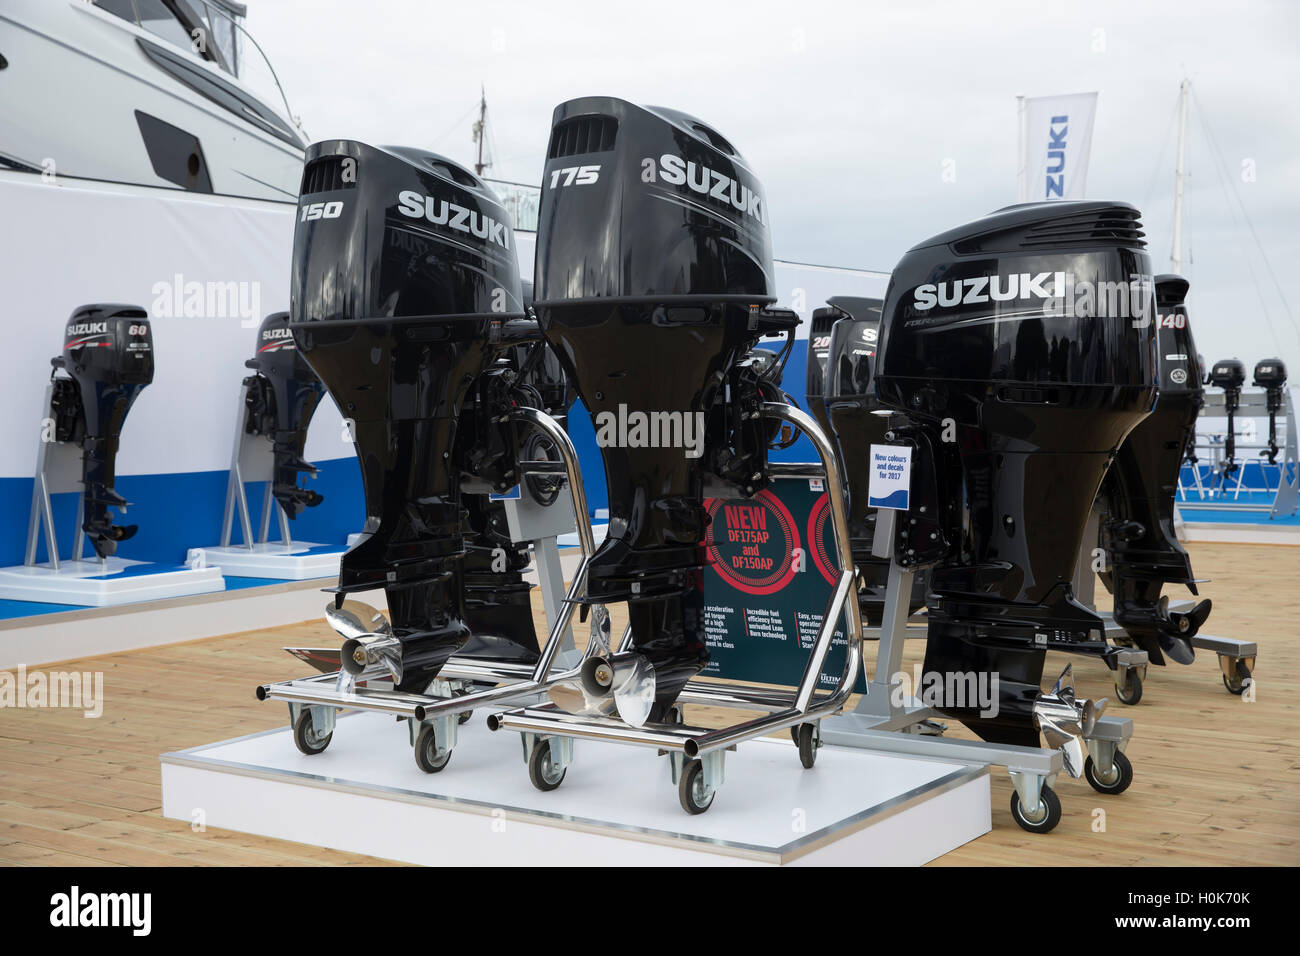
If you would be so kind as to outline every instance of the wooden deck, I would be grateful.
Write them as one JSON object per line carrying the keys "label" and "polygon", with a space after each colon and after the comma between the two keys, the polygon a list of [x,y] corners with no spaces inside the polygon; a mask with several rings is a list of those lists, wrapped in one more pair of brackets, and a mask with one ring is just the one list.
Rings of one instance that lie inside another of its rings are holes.
{"label": "wooden deck", "polygon": [[[1256,701],[1247,702],[1224,691],[1214,656],[1202,653],[1191,667],[1150,668],[1144,700],[1132,709],[1112,702],[1112,713],[1135,717],[1135,736],[1129,750],[1136,771],[1132,790],[1118,798],[1099,798],[1083,780],[1058,782],[1065,813],[1056,832],[1036,838],[1015,827],[1008,809],[1011,790],[1004,772],[993,771],[994,831],[937,861],[938,865],[1050,865],[1061,862],[1142,865],[1300,864],[1300,712],[1295,689],[1300,677],[1300,551],[1287,547],[1194,544],[1196,571],[1213,580],[1201,589],[1216,602],[1208,632],[1257,640],[1260,646]],[[258,703],[251,692],[256,682],[301,676],[303,667],[279,649],[287,643],[334,641],[324,623],[310,623],[76,661],[46,669],[103,671],[106,701],[103,717],[88,720],[75,710],[0,710],[0,865],[356,865],[384,861],[216,829],[201,832],[160,816],[159,754],[283,725],[284,705]],[[1081,695],[1114,697],[1109,675],[1101,664],[1073,659]],[[691,723],[710,724],[737,714],[700,709],[690,714]],[[921,658],[922,641],[908,646],[907,667]],[[1104,832],[1095,831],[1094,809],[1105,810]],[[959,725],[948,722],[953,736],[969,736]],[[1063,667],[1065,659],[1053,656],[1048,669]]]}

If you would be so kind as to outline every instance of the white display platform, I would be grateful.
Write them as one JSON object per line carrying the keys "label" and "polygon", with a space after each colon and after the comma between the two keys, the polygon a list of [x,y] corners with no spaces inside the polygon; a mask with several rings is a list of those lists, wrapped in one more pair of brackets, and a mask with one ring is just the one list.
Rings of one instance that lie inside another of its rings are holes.
{"label": "white display platform", "polygon": [[430,776],[416,768],[405,725],[384,714],[356,713],[340,716],[332,743],[323,754],[307,758],[294,747],[288,727],[161,756],[163,816],[192,823],[201,811],[205,825],[419,864],[524,865],[920,865],[991,830],[990,793],[987,768],[824,746],[813,770],[803,770],[789,740],[763,739],[744,743],[726,757],[726,779],[708,813],[691,817],[680,808],[667,759],[647,750],[593,741],[575,741],[573,762],[560,788],[544,794],[530,785],[518,733],[488,731],[482,712],[461,728],[459,740],[445,771]]}
{"label": "white display platform", "polygon": [[224,591],[225,584],[220,567],[191,568],[158,565],[157,572],[128,571],[145,563],[110,556],[103,564],[98,560],[62,560],[57,571],[45,565],[15,566],[0,569],[0,599],[96,607],[104,607]]}
{"label": "white display platform", "polygon": [[257,543],[251,548],[239,545],[206,547],[189,549],[186,563],[192,567],[218,566],[226,576],[262,578],[277,580],[303,580],[337,577],[343,549],[309,552],[326,546],[320,544],[296,541],[287,546],[280,542]]}

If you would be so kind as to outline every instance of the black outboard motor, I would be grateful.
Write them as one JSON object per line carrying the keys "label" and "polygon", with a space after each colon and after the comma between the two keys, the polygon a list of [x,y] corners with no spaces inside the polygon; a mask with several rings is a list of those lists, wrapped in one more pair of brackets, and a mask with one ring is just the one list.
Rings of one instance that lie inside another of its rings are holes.
{"label": "black outboard motor", "polygon": [[83,450],[84,519],[82,526],[100,559],[114,555],[118,543],[132,537],[139,527],[113,525],[108,508],[127,508],[128,502],[115,492],[115,461],[124,420],[143,388],[153,382],[154,358],[151,327],[145,310],[135,305],[93,304],[76,308],[67,324],[62,354],[51,360],[52,368],[65,370],[67,377],[52,373],[51,417],[54,421],[56,441],[79,443]]}
{"label": "black outboard motor", "polygon": [[[868,506],[871,444],[885,444],[890,410],[882,407],[876,397],[873,375],[880,321],[880,300],[856,300],[866,304],[861,317],[842,312],[830,332],[822,400],[827,431],[837,442],[848,492],[851,545],[859,575],[859,603],[865,624],[875,627],[881,626],[890,561],[872,554],[878,510]],[[925,575],[919,574],[913,580],[913,591],[909,600],[909,613],[925,605]]]}
{"label": "black outboard motor", "polygon": [[323,495],[298,485],[299,473],[315,474],[317,469],[303,458],[308,428],[325,388],[298,351],[289,326],[289,312],[278,312],[267,316],[259,329],[256,355],[244,365],[256,373],[243,380],[247,389],[245,427],[246,433],[266,436],[272,443],[274,459],[272,494],[289,519],[295,518],[306,508],[321,504]]}
{"label": "black outboard motor", "polygon": [[775,300],[767,207],[761,186],[733,146],[711,127],[681,112],[594,96],[565,102],[555,109],[541,196],[535,277],[537,315],[542,328],[593,419],[604,462],[609,499],[609,532],[588,568],[588,602],[628,601],[634,654],[589,660],[584,689],[620,701],[618,689],[635,685],[644,714],[618,709],[626,721],[665,720],[683,685],[707,663],[701,582],[706,524],[703,502],[706,469],[749,495],[763,488],[770,429],[757,416],[759,402],[781,399],[770,374],[777,364],[771,351],[750,351],[762,335],[793,332],[798,316],[764,309]]}
{"label": "black outboard motor", "polygon": [[832,435],[831,423],[826,411],[825,392],[825,379],[830,348],[832,327],[839,319],[851,316],[848,312],[833,306],[815,309],[812,314],[806,363],[805,397],[810,412],[827,435]]}
{"label": "black outboard motor", "polygon": [[1240,404],[1241,389],[1245,382],[1246,377],[1244,364],[1238,359],[1232,358],[1216,362],[1210,371],[1208,384],[1222,389],[1224,394],[1224,406],[1227,422],[1225,438],[1224,455],[1221,477],[1225,479],[1240,467],[1235,458],[1235,416]]}
{"label": "black outboard motor", "polygon": [[1280,448],[1277,442],[1277,413],[1283,408],[1283,395],[1287,380],[1286,367],[1280,358],[1263,359],[1255,365],[1252,385],[1266,389],[1266,403],[1269,419],[1269,428],[1268,447],[1260,452],[1261,456],[1266,456],[1270,464],[1275,464]]}
{"label": "black outboard motor", "polygon": [[513,399],[512,375],[504,368],[485,375],[508,348],[538,338],[535,323],[525,320],[510,220],[492,192],[476,176],[448,159],[419,150],[336,140],[313,144],[307,152],[294,248],[290,325],[297,345],[352,426],[364,484],[367,518],[362,539],[342,557],[336,607],[347,593],[384,587],[391,615],[391,634],[368,635],[344,644],[343,663],[350,670],[382,661],[390,666],[398,690],[423,691],[453,653],[469,639],[463,576],[465,517],[460,485],[466,472],[501,492],[517,484],[514,428],[501,422],[501,403]]}
{"label": "black outboard motor", "polygon": [[1114,597],[1114,617],[1134,642],[1148,653],[1151,664],[1163,665],[1165,656],[1185,665],[1195,658],[1191,641],[1210,613],[1211,601],[1201,601],[1188,613],[1169,612],[1169,598],[1160,596],[1163,584],[1185,584],[1193,594],[1198,593],[1189,558],[1174,529],[1174,510],[1179,474],[1189,445],[1193,444],[1197,417],[1204,400],[1185,301],[1189,283],[1182,276],[1162,275],[1155,278],[1158,320],[1159,395],[1155,409],[1132,430],[1122,444],[1103,482],[1099,503],[1104,514],[1100,526],[1100,543],[1109,557],[1101,578]]}
{"label": "black outboard motor", "polygon": [[[1098,654],[1113,668],[1116,651],[1105,642],[1102,620],[1074,598],[1071,582],[1088,517],[1111,457],[1132,428],[1150,411],[1155,399],[1155,307],[1152,274],[1137,210],[1123,203],[1059,201],[1011,206],[911,248],[894,270],[886,299],[875,383],[882,405],[905,413],[909,422],[894,429],[896,440],[913,448],[910,508],[900,518],[894,556],[905,566],[932,565],[925,672],[945,675],[940,708],[992,742],[1037,746],[1040,725],[1050,747],[1067,744],[1067,770],[1081,774],[1081,737],[1088,733],[1097,711],[1061,688],[1047,699],[1039,696],[1046,650]],[[969,699],[971,674],[999,675],[997,702]]]}

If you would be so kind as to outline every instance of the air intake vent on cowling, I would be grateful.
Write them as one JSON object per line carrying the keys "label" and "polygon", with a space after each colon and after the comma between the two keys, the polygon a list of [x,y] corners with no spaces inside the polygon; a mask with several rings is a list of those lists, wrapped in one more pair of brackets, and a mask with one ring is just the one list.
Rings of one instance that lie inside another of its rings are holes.
{"label": "air intake vent on cowling", "polygon": [[[305,195],[354,187],[357,179],[357,161],[351,157],[333,156],[325,156],[310,162],[305,166],[300,195]],[[351,171],[345,176],[344,165],[345,161],[351,164]]]}
{"label": "air intake vent on cowling", "polygon": [[956,251],[961,254],[1008,252],[1017,250],[1062,249],[1113,245],[1146,248],[1142,223],[1134,210],[1122,207],[1110,207],[1048,219],[1028,226],[1020,226],[1012,230],[989,233],[963,240],[955,244]]}
{"label": "air intake vent on cowling", "polygon": [[603,115],[583,115],[566,120],[554,127],[548,151],[548,159],[613,150],[616,138],[618,124],[615,118]]}

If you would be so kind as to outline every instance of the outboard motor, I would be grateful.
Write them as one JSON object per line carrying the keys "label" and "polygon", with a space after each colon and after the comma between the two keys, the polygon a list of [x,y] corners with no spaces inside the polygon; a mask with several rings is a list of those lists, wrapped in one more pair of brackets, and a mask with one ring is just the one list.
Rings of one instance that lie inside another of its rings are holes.
{"label": "outboard motor", "polygon": [[[841,318],[834,323],[829,337],[822,402],[828,422],[827,429],[837,442],[849,496],[848,512],[852,552],[859,572],[859,603],[865,624],[878,628],[882,622],[890,560],[872,555],[877,510],[868,506],[871,444],[886,444],[891,410],[882,407],[876,398],[873,375],[880,322],[880,300],[857,300],[868,304],[860,317],[840,311]],[[908,611],[913,612],[925,604],[925,574],[915,575]]]}
{"label": "outboard motor", "polygon": [[450,160],[420,150],[336,140],[314,144],[307,151],[294,247],[290,326],[299,349],[351,424],[362,472],[367,516],[361,540],[342,556],[335,607],[341,608],[345,594],[382,587],[387,594],[391,628],[349,639],[342,652],[345,669],[358,672],[380,661],[390,667],[397,689],[423,692],[448,658],[469,640],[464,575],[466,515],[460,488],[466,474],[500,492],[517,484],[514,428],[502,421],[515,395],[513,374],[496,361],[513,346],[537,340],[536,324],[525,318],[509,216],[483,181]]}
{"label": "outboard motor", "polygon": [[1193,594],[1198,593],[1189,558],[1174,529],[1174,510],[1179,474],[1189,446],[1193,443],[1197,418],[1204,399],[1186,307],[1187,279],[1176,275],[1160,275],[1155,278],[1158,321],[1159,396],[1154,410],[1132,430],[1122,444],[1103,482],[1099,503],[1104,513],[1100,526],[1100,543],[1108,555],[1107,567],[1100,576],[1114,596],[1114,617],[1134,642],[1148,653],[1151,663],[1164,665],[1166,656],[1186,665],[1195,658],[1191,640],[1210,614],[1211,602],[1203,599],[1188,613],[1169,612],[1169,598],[1160,596],[1163,584],[1185,584]]}
{"label": "outboard motor", "polygon": [[832,326],[840,319],[850,317],[849,313],[834,306],[815,309],[812,314],[807,356],[805,394],[809,410],[828,437],[832,434],[831,423],[826,411],[825,392],[825,379],[830,348]]}
{"label": "outboard motor", "polygon": [[[1101,707],[1074,698],[1064,677],[1050,695],[1039,694],[1046,650],[1098,655],[1114,668],[1117,650],[1106,644],[1102,620],[1074,597],[1071,582],[1088,517],[1111,457],[1155,401],[1155,302],[1150,264],[1137,210],[1126,203],[1059,201],[1012,206],[926,241],[908,251],[891,275],[875,377],[880,402],[908,416],[895,430],[895,441],[912,447],[911,494],[895,540],[895,559],[906,566],[931,568],[925,672],[945,675],[940,710],[960,720],[989,742],[1038,746],[1040,726],[1053,746],[1068,737],[1066,769],[1079,776],[1080,740],[1061,728],[1081,727],[1086,736]],[[996,702],[968,692],[971,673],[998,676]]]}
{"label": "outboard motor", "polygon": [[732,144],[709,126],[681,112],[591,96],[563,103],[555,110],[542,188],[535,273],[537,316],[544,332],[592,418],[605,467],[610,511],[609,531],[588,567],[587,602],[627,601],[634,652],[588,659],[583,684],[585,695],[614,703],[625,722],[665,721],[681,689],[708,661],[701,589],[706,519],[703,503],[706,471],[737,487],[737,494],[755,494],[765,486],[766,451],[774,431],[757,415],[760,402],[782,399],[773,379],[780,370],[779,357],[753,346],[763,334],[792,333],[798,316],[765,308],[775,300],[767,205],[761,186]]}
{"label": "outboard motor", "polygon": [[1256,364],[1252,385],[1266,389],[1266,403],[1269,419],[1268,449],[1261,450],[1260,454],[1267,457],[1269,464],[1275,464],[1280,448],[1277,442],[1277,413],[1283,408],[1283,397],[1287,379],[1286,367],[1280,358],[1262,360]]}
{"label": "outboard motor", "polygon": [[272,443],[274,459],[272,494],[289,519],[295,518],[306,508],[321,504],[323,495],[298,485],[299,472],[315,474],[317,469],[303,458],[308,427],[324,391],[323,385],[297,349],[289,325],[289,312],[278,312],[267,316],[259,329],[256,355],[244,364],[256,374],[243,379],[247,389],[245,427],[246,433],[266,436]]}
{"label": "outboard motor", "polygon": [[154,358],[151,328],[145,309],[134,305],[94,304],[76,308],[67,324],[62,354],[53,359],[51,412],[57,441],[79,443],[83,451],[84,518],[82,526],[100,559],[114,555],[118,543],[132,537],[138,529],[137,525],[114,526],[108,512],[112,506],[125,510],[129,503],[115,492],[115,461],[124,420],[141,391],[154,380]]}
{"label": "outboard motor", "polygon": [[1245,366],[1239,359],[1232,358],[1216,362],[1210,371],[1208,384],[1222,389],[1224,394],[1224,407],[1227,420],[1225,439],[1224,458],[1221,476],[1225,479],[1240,467],[1235,458],[1235,416],[1240,404],[1241,389],[1245,382]]}

